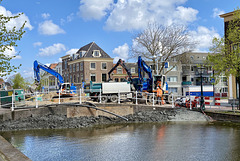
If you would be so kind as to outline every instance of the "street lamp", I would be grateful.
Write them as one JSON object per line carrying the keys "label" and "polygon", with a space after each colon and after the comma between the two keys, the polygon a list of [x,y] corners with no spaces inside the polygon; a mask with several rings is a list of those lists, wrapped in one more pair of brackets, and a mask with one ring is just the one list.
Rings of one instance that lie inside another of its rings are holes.
{"label": "street lamp", "polygon": [[198,71],[200,74],[201,83],[200,81],[201,85],[201,93],[200,106],[201,110],[205,110],[205,106],[203,96],[203,77],[202,76],[204,67],[201,65],[198,69]]}

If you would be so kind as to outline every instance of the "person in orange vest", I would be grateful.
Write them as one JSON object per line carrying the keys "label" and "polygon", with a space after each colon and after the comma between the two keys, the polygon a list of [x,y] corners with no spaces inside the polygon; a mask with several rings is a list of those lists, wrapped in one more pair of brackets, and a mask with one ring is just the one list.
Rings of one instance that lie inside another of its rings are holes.
{"label": "person in orange vest", "polygon": [[[163,94],[162,89],[161,90],[158,86],[157,88],[157,98],[158,104],[163,104],[163,99],[162,94]],[[162,101],[160,101],[161,99]]]}

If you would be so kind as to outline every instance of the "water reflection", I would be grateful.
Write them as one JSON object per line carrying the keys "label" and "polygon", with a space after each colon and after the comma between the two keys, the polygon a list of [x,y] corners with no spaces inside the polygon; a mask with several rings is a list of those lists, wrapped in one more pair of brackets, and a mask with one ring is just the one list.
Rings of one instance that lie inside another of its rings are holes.
{"label": "water reflection", "polygon": [[239,125],[235,124],[221,123],[215,123],[211,124],[203,123],[186,123],[181,123],[144,124],[117,125],[113,126],[101,126],[93,128],[79,129],[49,130],[20,131],[12,132],[5,132],[1,134],[4,137],[32,160],[100,160],[174,160],[185,160],[189,161],[202,160],[240,160],[240,136],[239,134],[240,130]]}

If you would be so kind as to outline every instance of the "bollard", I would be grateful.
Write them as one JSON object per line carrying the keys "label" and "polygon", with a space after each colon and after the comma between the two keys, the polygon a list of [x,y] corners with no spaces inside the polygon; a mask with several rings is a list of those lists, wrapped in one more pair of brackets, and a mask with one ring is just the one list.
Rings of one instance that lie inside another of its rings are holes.
{"label": "bollard", "polygon": [[189,89],[189,93],[190,105],[190,110],[192,110],[192,105],[191,98],[190,91]]}
{"label": "bollard", "polygon": [[136,106],[138,104],[137,99],[137,90],[136,93]]}
{"label": "bollard", "polygon": [[99,96],[100,102],[98,103],[101,103],[101,89],[100,87],[100,92]]}
{"label": "bollard", "polygon": [[82,90],[80,87],[80,104],[82,104],[81,96]]}
{"label": "bollard", "polygon": [[172,108],[174,108],[174,102],[173,97],[174,99],[173,94],[172,92],[172,94]]}
{"label": "bollard", "polygon": [[11,111],[14,111],[14,94],[12,94],[12,106]]}

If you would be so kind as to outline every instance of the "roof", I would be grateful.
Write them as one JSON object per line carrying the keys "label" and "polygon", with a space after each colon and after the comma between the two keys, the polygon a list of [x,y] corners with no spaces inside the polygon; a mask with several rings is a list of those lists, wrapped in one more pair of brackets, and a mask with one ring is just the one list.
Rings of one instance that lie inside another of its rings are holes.
{"label": "roof", "polygon": [[85,51],[86,52],[82,57],[90,58],[94,58],[93,53],[94,50],[99,50],[100,52],[100,57],[98,58],[111,58],[105,51],[98,46],[95,42],[92,42],[80,48],[77,52],[78,55],[81,51]]}

